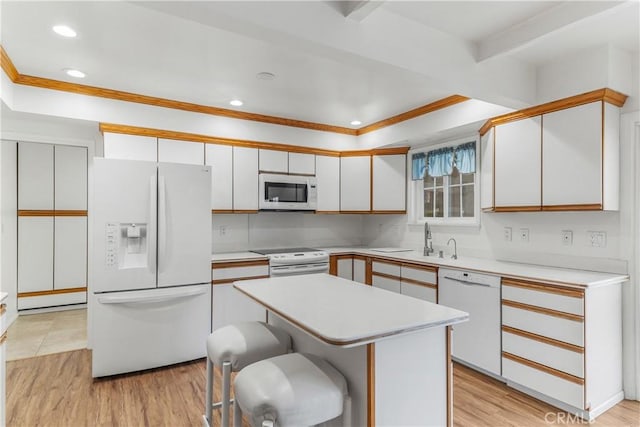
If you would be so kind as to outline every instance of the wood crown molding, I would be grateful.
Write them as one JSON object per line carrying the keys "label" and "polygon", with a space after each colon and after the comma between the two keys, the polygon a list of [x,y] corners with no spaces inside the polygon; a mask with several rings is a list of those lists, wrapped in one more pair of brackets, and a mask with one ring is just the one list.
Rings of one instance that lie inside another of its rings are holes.
{"label": "wood crown molding", "polygon": [[459,95],[453,95],[397,115],[357,129],[320,123],[247,112],[168,99],[105,88],[62,81],[34,76],[20,74],[16,68],[2,45],[0,45],[1,60],[0,65],[12,82],[18,84],[91,96],[149,105],[192,112],[231,118],[326,132],[357,136],[367,133],[454,105],[468,100],[469,98]]}
{"label": "wood crown molding", "polygon": [[609,103],[618,107],[622,107],[626,101],[627,96],[619,92],[606,88],[600,89],[565,98],[539,105],[516,111],[492,118],[486,121],[479,131],[481,136],[485,134],[491,127],[523,119],[553,112],[597,101],[603,101]]}

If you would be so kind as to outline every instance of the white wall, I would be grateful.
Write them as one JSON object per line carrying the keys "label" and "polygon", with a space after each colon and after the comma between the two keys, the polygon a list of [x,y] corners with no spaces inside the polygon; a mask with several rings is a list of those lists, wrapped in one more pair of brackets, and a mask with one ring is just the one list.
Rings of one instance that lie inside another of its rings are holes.
{"label": "white wall", "polygon": [[17,144],[13,141],[0,141],[0,148],[0,264],[0,290],[9,294],[7,301],[7,317],[9,324],[15,320],[17,313],[17,199]]}
{"label": "white wall", "polygon": [[358,246],[362,244],[362,238],[364,234],[363,215],[331,215],[291,212],[261,212],[256,214],[218,214],[212,215],[212,252],[217,253],[240,251],[255,249],[308,246],[313,247],[351,246]]}

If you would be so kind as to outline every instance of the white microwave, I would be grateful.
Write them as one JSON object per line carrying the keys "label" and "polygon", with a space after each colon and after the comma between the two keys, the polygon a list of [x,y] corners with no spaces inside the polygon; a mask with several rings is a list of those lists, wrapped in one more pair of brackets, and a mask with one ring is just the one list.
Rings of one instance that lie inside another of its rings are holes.
{"label": "white microwave", "polygon": [[275,210],[312,211],[316,210],[317,202],[317,189],[316,178],[313,176],[270,174],[259,174],[259,210]]}

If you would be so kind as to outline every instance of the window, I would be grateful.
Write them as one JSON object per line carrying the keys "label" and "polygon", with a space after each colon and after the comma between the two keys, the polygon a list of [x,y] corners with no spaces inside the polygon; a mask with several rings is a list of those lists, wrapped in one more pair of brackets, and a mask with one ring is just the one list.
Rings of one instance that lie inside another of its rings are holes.
{"label": "window", "polygon": [[413,218],[415,222],[427,221],[436,223],[461,225],[466,224],[473,225],[477,224],[478,200],[478,186],[476,182],[477,169],[476,148],[476,137],[472,139],[456,140],[439,146],[414,152],[412,156],[413,198]]}

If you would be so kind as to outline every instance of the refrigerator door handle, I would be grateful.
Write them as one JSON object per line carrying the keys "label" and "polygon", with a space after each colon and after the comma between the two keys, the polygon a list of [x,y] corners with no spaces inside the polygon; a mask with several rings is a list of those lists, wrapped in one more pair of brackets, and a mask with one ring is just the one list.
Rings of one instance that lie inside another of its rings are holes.
{"label": "refrigerator door handle", "polygon": [[125,295],[100,295],[97,299],[100,304],[148,304],[165,302],[201,295],[207,292],[207,290],[201,287],[197,289],[181,289],[177,291],[158,293],[157,292],[151,295],[137,295],[134,293],[125,293]]}
{"label": "refrigerator door handle", "polygon": [[166,263],[167,241],[167,233],[166,190],[165,179],[163,175],[159,175],[158,182],[158,270],[159,272],[163,271]]}
{"label": "refrigerator door handle", "polygon": [[[148,236],[150,236],[156,232],[156,225],[155,221],[156,217],[157,178],[156,175],[151,175],[149,182],[149,230],[147,230]],[[152,247],[150,244],[147,255],[147,260],[148,270],[154,275],[156,271],[156,251],[151,249]]]}

